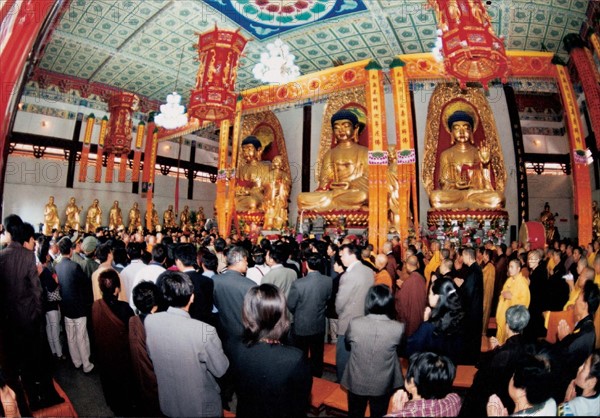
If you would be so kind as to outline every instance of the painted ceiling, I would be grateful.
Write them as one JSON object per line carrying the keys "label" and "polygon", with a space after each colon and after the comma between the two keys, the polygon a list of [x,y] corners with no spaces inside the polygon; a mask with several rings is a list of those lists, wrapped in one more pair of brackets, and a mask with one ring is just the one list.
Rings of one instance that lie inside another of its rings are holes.
{"label": "painted ceiling", "polygon": [[[331,67],[337,62],[346,63],[372,58],[386,68],[396,55],[431,51],[434,46],[437,28],[434,14],[424,0],[72,0],[56,25],[39,63],[41,69],[119,88],[160,101],[176,88],[186,100],[194,84],[197,67],[197,54],[193,46],[198,40],[197,34],[213,28],[239,29],[248,40],[238,73],[237,89],[241,90],[260,85],[252,76],[252,69],[266,50],[266,45],[278,38],[289,44],[303,75]],[[496,33],[504,39],[507,49],[539,51],[543,48],[566,58],[561,39],[568,33],[578,33],[585,16],[587,0],[536,0],[530,1],[484,0]]]}

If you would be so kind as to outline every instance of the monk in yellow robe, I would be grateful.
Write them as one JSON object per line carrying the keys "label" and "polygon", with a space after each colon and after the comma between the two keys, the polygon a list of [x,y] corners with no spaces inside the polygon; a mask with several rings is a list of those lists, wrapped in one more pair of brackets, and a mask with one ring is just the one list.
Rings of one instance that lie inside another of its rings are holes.
{"label": "monk in yellow robe", "polygon": [[429,288],[429,284],[431,279],[431,275],[437,270],[441,263],[441,255],[440,250],[441,246],[438,240],[433,240],[430,245],[430,249],[432,256],[430,260],[427,264],[424,270],[424,276],[426,280],[426,287]]}
{"label": "monk in yellow robe", "polygon": [[491,262],[492,250],[488,249],[484,249],[482,257],[483,289],[483,322],[482,335],[486,336],[487,328],[490,316],[493,296],[496,271],[495,266]]}
{"label": "monk in yellow robe", "polygon": [[529,282],[521,273],[521,268],[520,261],[515,259],[510,261],[508,269],[509,277],[504,285],[500,296],[496,314],[497,330],[496,338],[501,346],[507,340],[506,328],[506,312],[509,307],[516,305],[523,305],[529,308],[530,300]]}

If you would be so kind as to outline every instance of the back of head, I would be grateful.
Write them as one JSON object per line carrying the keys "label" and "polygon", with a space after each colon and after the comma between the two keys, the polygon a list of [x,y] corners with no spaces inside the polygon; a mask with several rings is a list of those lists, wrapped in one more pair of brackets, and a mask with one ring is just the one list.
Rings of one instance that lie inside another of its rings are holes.
{"label": "back of head", "polygon": [[551,396],[553,380],[550,371],[549,363],[543,359],[532,355],[528,355],[520,359],[516,367],[513,379],[513,383],[516,388],[523,389],[526,393],[526,397],[530,404],[535,405],[546,401]]}
{"label": "back of head", "polygon": [[99,286],[101,291],[104,298],[109,298],[115,296],[115,290],[121,287],[119,275],[115,270],[111,269],[105,269],[100,272],[98,278]]}
{"label": "back of head", "polygon": [[516,333],[522,333],[525,328],[529,322],[530,318],[530,314],[527,308],[523,305],[513,305],[507,309],[505,315],[506,319],[506,323],[511,330]]}
{"label": "back of head", "polygon": [[372,286],[367,293],[365,300],[365,315],[371,314],[378,315],[386,315],[391,319],[395,319],[395,311],[394,298],[390,289],[387,285],[379,284],[381,285]]}
{"label": "back of head", "polygon": [[157,285],[160,290],[165,301],[170,307],[181,308],[187,306],[193,293],[194,288],[191,280],[188,275],[178,272],[167,270],[160,275],[157,279]]}
{"label": "back of head", "polygon": [[440,255],[443,261],[449,259],[450,255],[450,250],[446,248],[444,248],[440,250]]}
{"label": "back of head", "polygon": [[213,272],[217,272],[216,271],[218,267],[218,259],[216,255],[211,252],[207,250],[201,252],[200,261],[199,265],[200,264],[204,266],[204,268]]}
{"label": "back of head", "polygon": [[21,223],[12,229],[16,232],[11,234],[13,240],[21,244],[21,245],[26,242],[30,242],[28,241],[35,236],[35,231],[32,225],[28,223]]}
{"label": "back of head", "polygon": [[406,376],[407,383],[412,379],[414,384],[417,388],[418,394],[424,399],[442,399],[448,395],[452,389],[452,385],[456,372],[455,366],[449,358],[429,352],[414,353],[410,359],[410,364]]}
{"label": "back of head", "polygon": [[247,259],[248,253],[246,249],[240,246],[232,246],[228,251],[226,257],[228,266],[232,266],[243,260],[244,258]]}
{"label": "back of head", "polygon": [[41,263],[45,263],[47,260],[50,244],[49,246],[49,241],[48,239],[44,239],[38,247],[37,249],[37,253],[36,254],[38,259]]}
{"label": "back of head", "polygon": [[141,244],[139,243],[134,242],[130,242],[127,247],[127,254],[130,260],[134,260],[142,258],[143,249]]}
{"label": "back of head", "polygon": [[320,271],[322,267],[322,257],[317,253],[311,253],[306,259],[307,265],[310,270],[315,271]]}
{"label": "back of head", "polygon": [[255,344],[262,339],[275,341],[279,341],[289,328],[289,321],[287,317],[287,310],[285,296],[279,287],[269,284],[263,284],[249,289],[245,296],[242,311],[242,320],[244,327],[244,341],[249,345]]}
{"label": "back of head", "polygon": [[23,224],[22,220],[18,215],[14,214],[10,214],[4,218],[3,225],[4,227],[11,235],[14,238],[17,232],[17,227]]}
{"label": "back of head", "polygon": [[219,253],[224,251],[226,246],[226,242],[225,239],[221,238],[217,238],[214,243],[214,247],[216,252]]}
{"label": "back of head", "polygon": [[393,246],[391,241],[388,241],[384,242],[382,247],[382,251],[386,254],[392,251]]}
{"label": "back of head", "polygon": [[284,244],[277,244],[272,247],[268,255],[274,260],[276,264],[282,264],[288,259],[289,253],[289,248]]}
{"label": "back of head", "polygon": [[72,243],[70,239],[67,237],[63,237],[58,243],[59,250],[62,256],[63,255],[69,255],[71,252],[72,247]]}
{"label": "back of head", "polygon": [[134,287],[132,294],[134,304],[139,311],[143,314],[149,314],[155,306],[159,305],[161,297],[161,293],[157,285],[150,281],[143,281]]}
{"label": "back of head", "polygon": [[124,266],[128,264],[128,258],[127,251],[124,247],[118,246],[113,248],[113,256],[114,262],[115,264]]}
{"label": "back of head", "polygon": [[166,246],[162,244],[155,244],[152,249],[152,259],[153,261],[161,264],[164,263],[168,255]]}
{"label": "back of head", "polygon": [[112,250],[110,245],[109,243],[105,243],[100,245],[99,245],[96,250],[96,258],[102,263],[106,262]]}
{"label": "back of head", "polygon": [[185,267],[190,267],[194,265],[197,261],[197,253],[195,248],[193,244],[180,244],[175,247],[174,252],[174,256],[175,260],[179,260]]}

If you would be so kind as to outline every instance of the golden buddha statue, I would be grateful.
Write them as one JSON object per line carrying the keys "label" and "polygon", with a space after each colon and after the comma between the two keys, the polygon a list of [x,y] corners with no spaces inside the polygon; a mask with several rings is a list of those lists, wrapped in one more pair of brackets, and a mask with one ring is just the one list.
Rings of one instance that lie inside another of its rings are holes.
{"label": "golden buddha statue", "polygon": [[180,229],[185,230],[189,229],[190,225],[190,215],[189,206],[185,205],[183,210],[180,214]]}
{"label": "golden buddha statue", "polygon": [[173,205],[169,205],[167,210],[163,212],[163,227],[166,228],[172,228],[176,227],[175,218],[176,216],[173,210]]}
{"label": "golden buddha statue", "polygon": [[137,202],[134,202],[132,207],[129,211],[128,217],[129,217],[128,225],[128,229],[130,233],[132,233],[138,229],[141,225],[141,216],[138,204]]}
{"label": "golden buddha statue", "polygon": [[300,193],[297,200],[299,210],[313,210],[319,212],[327,212],[335,209],[346,210],[352,210],[365,209],[368,204],[368,148],[358,144],[359,121],[357,115],[349,110],[344,109],[337,112],[332,116],[331,121],[336,146],[325,153],[318,179],[319,187],[313,192]]}
{"label": "golden buddha statue", "polygon": [[101,219],[102,211],[99,205],[99,199],[94,199],[93,203],[88,209],[86,217],[86,221],[85,232],[90,233],[95,233],[97,228],[101,226],[102,222],[102,217]]}
{"label": "golden buddha statue", "polygon": [[146,225],[149,221],[149,225],[148,229],[151,231],[155,230],[156,228],[159,224],[159,218],[157,210],[155,209],[155,205],[156,204],[152,203],[150,215],[150,218],[147,210],[145,213],[144,218]]}
{"label": "golden buddha statue", "polygon": [[264,229],[281,229],[286,223],[288,219],[288,200],[291,188],[291,180],[290,176],[283,168],[283,160],[281,156],[276,156],[272,159],[269,180],[266,186],[265,200],[264,205],[266,209],[265,214]]}
{"label": "golden buddha statue", "polygon": [[121,207],[120,209],[119,204],[119,202],[115,200],[109,212],[109,229],[111,230],[119,228],[123,224]]}
{"label": "golden buddha statue", "polygon": [[200,206],[196,214],[196,227],[201,229],[204,228],[205,223],[206,221],[206,217],[204,213],[204,210],[202,206]]}
{"label": "golden buddha statue", "polygon": [[550,207],[548,202],[546,202],[544,206],[544,210],[540,213],[540,216],[539,220],[544,226],[547,230],[550,226],[550,225],[551,220],[553,224],[555,219],[555,215],[551,212]]}
{"label": "golden buddha statue", "polygon": [[53,229],[60,229],[60,221],[58,213],[57,207],[54,203],[54,197],[50,195],[48,202],[45,206],[44,211],[44,235],[51,236]]}
{"label": "golden buddha statue", "polygon": [[269,165],[261,161],[261,157],[263,149],[260,140],[254,136],[248,136],[242,142],[242,156],[245,162],[240,164],[237,173],[237,180],[235,194],[235,207],[236,211],[262,211],[264,198],[265,188],[269,178]]}
{"label": "golden buddha statue", "polygon": [[489,147],[484,144],[478,148],[473,145],[473,136],[475,117],[474,112],[463,110],[458,110],[450,114],[446,121],[452,140],[452,146],[441,153],[437,166],[439,171],[438,187],[430,193],[430,204],[432,208],[439,209],[499,209],[504,207],[505,199],[503,193],[494,189],[491,179],[491,152]]}
{"label": "golden buddha statue", "polygon": [[67,232],[71,230],[79,231],[80,227],[80,213],[83,209],[83,206],[79,207],[77,206],[75,197],[71,197],[67,206],[65,210],[66,219],[64,228]]}

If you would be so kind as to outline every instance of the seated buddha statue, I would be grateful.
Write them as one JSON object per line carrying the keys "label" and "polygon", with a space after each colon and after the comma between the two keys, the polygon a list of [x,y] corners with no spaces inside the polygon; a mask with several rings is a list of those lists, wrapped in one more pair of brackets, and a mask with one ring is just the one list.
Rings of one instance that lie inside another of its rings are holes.
{"label": "seated buddha statue", "polygon": [[264,211],[263,204],[266,184],[269,182],[269,165],[261,160],[262,150],[262,145],[259,139],[254,136],[248,136],[242,142],[242,155],[244,162],[240,164],[237,173],[237,180],[235,194],[235,205],[236,211]]}
{"label": "seated buddha statue", "polygon": [[485,144],[478,148],[473,143],[473,132],[474,116],[467,111],[457,110],[448,117],[447,125],[451,135],[453,145],[441,153],[438,162],[439,175],[438,180],[439,186],[430,193],[430,204],[432,208],[439,209],[499,209],[504,207],[505,199],[503,193],[494,189],[491,179],[491,155],[490,150]]}
{"label": "seated buddha statue", "polygon": [[344,210],[352,210],[365,209],[368,204],[368,148],[358,144],[359,121],[357,115],[349,110],[343,108],[332,116],[331,121],[334,138],[336,145],[325,153],[318,179],[319,187],[313,192],[300,193],[297,200],[299,210],[313,210],[319,212],[327,212],[335,209]]}

